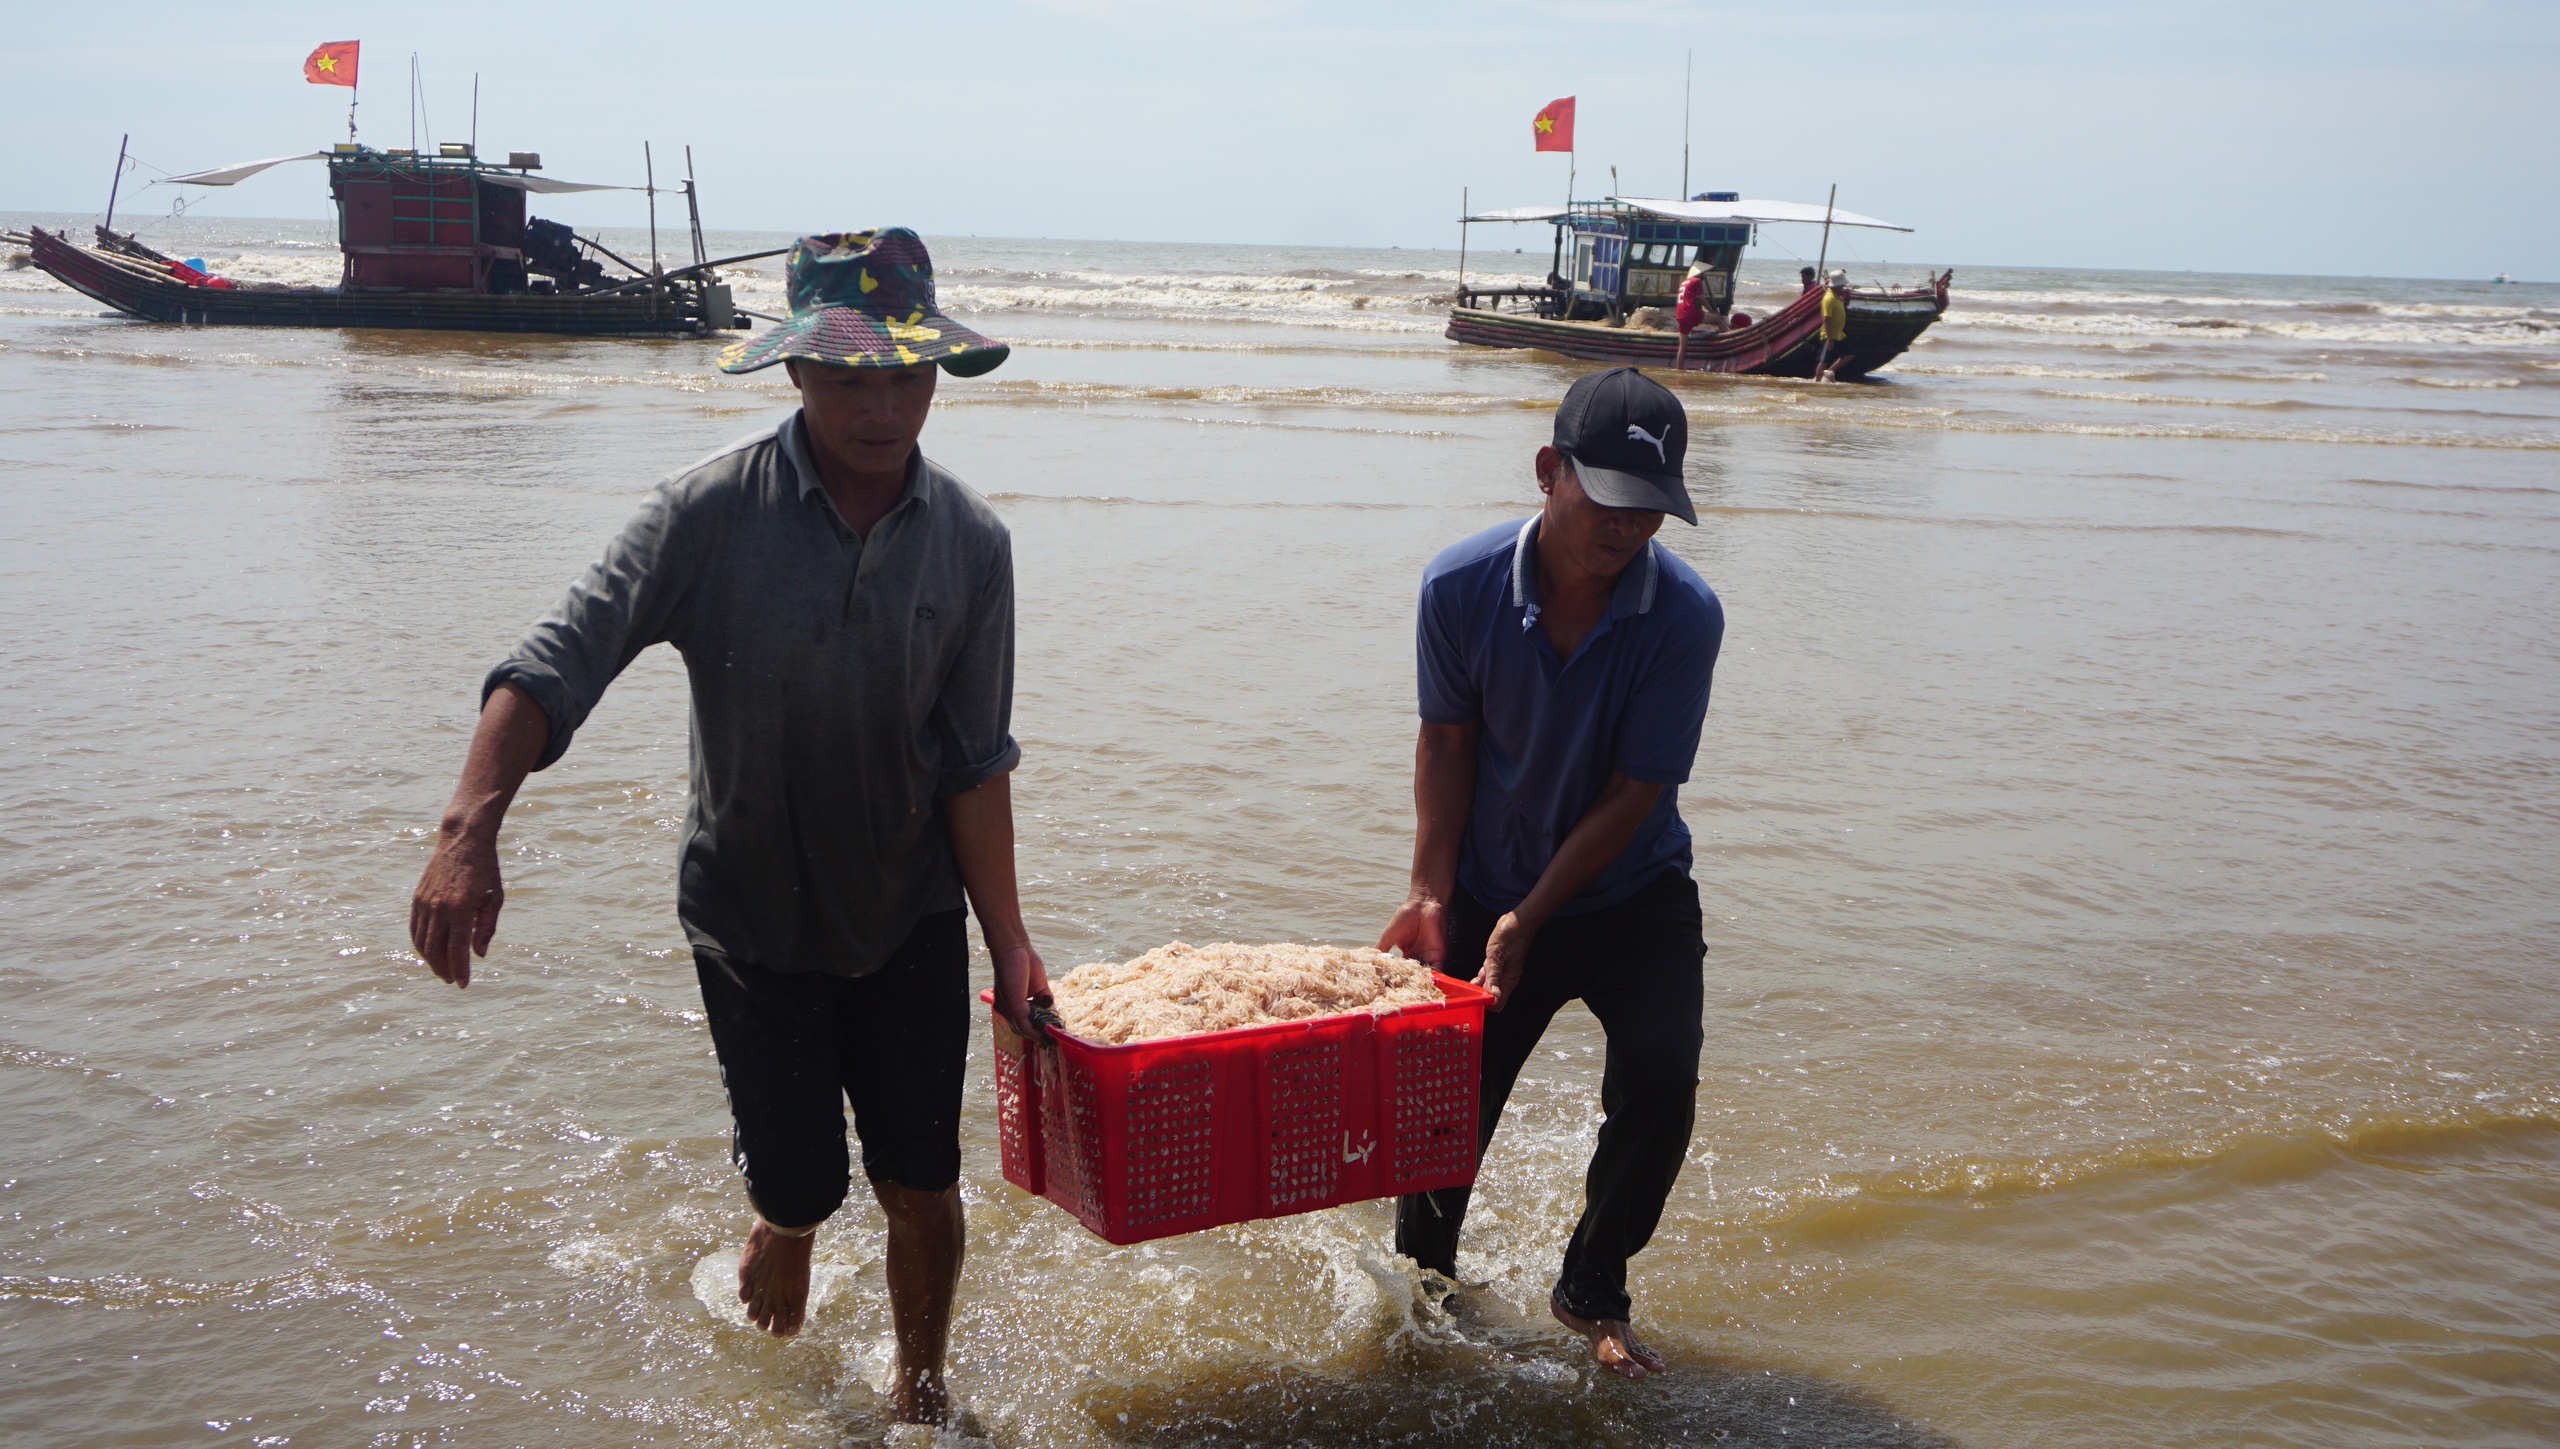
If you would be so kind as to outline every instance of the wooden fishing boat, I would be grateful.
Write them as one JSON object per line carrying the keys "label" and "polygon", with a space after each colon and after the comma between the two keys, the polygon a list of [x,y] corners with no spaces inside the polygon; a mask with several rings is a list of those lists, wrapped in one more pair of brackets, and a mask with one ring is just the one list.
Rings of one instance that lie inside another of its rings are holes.
{"label": "wooden fishing boat", "polygon": [[[179,184],[226,185],[288,160],[326,159],[339,222],[343,277],[335,287],[297,287],[232,281],[174,259],[102,224],[86,246],[62,234],[31,227],[27,245],[33,264],[75,290],[131,317],[185,325],[408,328],[628,336],[700,335],[753,325],[717,269],[779,252],[705,259],[691,180],[682,185],[692,217],[694,264],[669,270],[654,260],[646,269],[558,223],[527,215],[528,193],[624,189],[538,177],[539,156],[514,152],[504,167],[480,160],[468,145],[446,144],[434,155],[345,144],[326,151],[169,178]],[[606,260],[628,275],[608,276]]]}
{"label": "wooden fishing boat", "polygon": [[1743,201],[1731,193],[1705,193],[1690,203],[1614,198],[1555,210],[1531,208],[1469,216],[1465,222],[1550,222],[1556,227],[1556,250],[1546,286],[1457,289],[1445,336],[1472,345],[1543,350],[1589,360],[1671,369],[1680,347],[1668,317],[1690,264],[1706,263],[1701,285],[1710,320],[1691,333],[1683,365],[1691,370],[1812,378],[1827,359],[1835,379],[1859,379],[1898,356],[1946,311],[1951,270],[1915,288],[1846,287],[1847,335],[1824,349],[1819,288],[1807,289],[1776,313],[1733,327],[1733,275],[1761,222],[1816,222],[1907,230],[1828,206]]}

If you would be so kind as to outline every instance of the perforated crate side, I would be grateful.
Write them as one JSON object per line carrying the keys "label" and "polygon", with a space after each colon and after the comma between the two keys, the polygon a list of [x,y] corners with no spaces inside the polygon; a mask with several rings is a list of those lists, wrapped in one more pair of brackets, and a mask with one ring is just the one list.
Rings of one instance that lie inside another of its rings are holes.
{"label": "perforated crate side", "polygon": [[995,1070],[997,1119],[1002,1172],[1008,1181],[1034,1194],[1045,1192],[1044,1175],[1035,1170],[1035,1141],[1041,1125],[1033,1119],[1029,1073],[1032,1069],[1023,1056],[999,1047],[993,1053]]}
{"label": "perforated crate side", "polygon": [[1438,1182],[1469,1177],[1474,1166],[1480,1030],[1475,1022],[1464,1020],[1445,1024],[1405,1026],[1395,1032],[1388,1140],[1390,1153],[1388,1191],[1402,1193]]}
{"label": "perforated crate side", "polygon": [[1344,1135],[1343,1085],[1345,1044],[1341,1038],[1322,1038],[1272,1051],[1267,1059],[1264,1095],[1267,1104],[1269,1139],[1265,1145],[1264,1199],[1266,1210],[1276,1215],[1330,1203],[1339,1197]]}
{"label": "perforated crate side", "polygon": [[1210,1214],[1217,1200],[1212,1172],[1215,1158],[1216,1073],[1211,1060],[1195,1058],[1172,1060],[1131,1073],[1121,1134],[1122,1195],[1117,1225],[1126,1232]]}
{"label": "perforated crate side", "polygon": [[1043,1077],[1039,1103],[1047,1180],[1046,1193],[1094,1231],[1101,1232],[1104,1224],[1103,1155],[1099,1094],[1093,1072],[1061,1051],[1039,1052]]}

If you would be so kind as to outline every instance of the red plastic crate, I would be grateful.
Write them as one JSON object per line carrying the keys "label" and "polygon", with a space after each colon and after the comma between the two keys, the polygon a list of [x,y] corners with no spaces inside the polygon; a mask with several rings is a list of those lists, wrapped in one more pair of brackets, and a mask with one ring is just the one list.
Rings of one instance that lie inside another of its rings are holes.
{"label": "red plastic crate", "polygon": [[1001,1167],[1008,1182],[1057,1203],[1110,1243],[1124,1244],[1380,1197],[1472,1183],[1475,1176],[1475,1130],[1486,992],[1435,972],[1445,999],[1377,1014],[1362,1012],[1113,1046],[1054,1032],[1048,1043],[1025,1044],[1000,1016],[993,1021]]}

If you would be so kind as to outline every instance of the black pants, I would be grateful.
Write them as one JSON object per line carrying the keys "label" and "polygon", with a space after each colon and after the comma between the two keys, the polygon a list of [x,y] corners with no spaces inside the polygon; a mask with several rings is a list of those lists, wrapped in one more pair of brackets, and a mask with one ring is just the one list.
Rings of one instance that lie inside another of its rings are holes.
{"label": "black pants", "polygon": [[863,978],[784,972],[697,952],[697,974],[734,1122],[733,1153],[758,1213],[779,1227],[799,1227],[823,1221],[841,1206],[851,1184],[843,1104],[850,1098],[866,1176],[921,1191],[942,1191],[957,1182],[960,1164],[958,1133],[971,1018],[965,913],[956,909],[924,917],[886,964]]}
{"label": "black pants", "polygon": [[[1585,1208],[1568,1245],[1554,1295],[1571,1313],[1594,1319],[1627,1319],[1626,1262],[1649,1242],[1685,1156],[1692,1132],[1702,1032],[1704,942],[1697,889],[1687,874],[1672,868],[1617,906],[1583,915],[1551,918],[1532,941],[1522,979],[1501,1010],[1486,1015],[1479,1111],[1478,1154],[1481,1160],[1516,1078],[1557,1010],[1578,997],[1602,1024],[1607,1044],[1601,1094],[1604,1120],[1586,1177]],[[1395,1247],[1420,1265],[1455,1277],[1455,1254],[1471,1189],[1460,1187],[1400,1198]],[[1464,979],[1479,969],[1497,916],[1460,888],[1450,906],[1445,974]]]}

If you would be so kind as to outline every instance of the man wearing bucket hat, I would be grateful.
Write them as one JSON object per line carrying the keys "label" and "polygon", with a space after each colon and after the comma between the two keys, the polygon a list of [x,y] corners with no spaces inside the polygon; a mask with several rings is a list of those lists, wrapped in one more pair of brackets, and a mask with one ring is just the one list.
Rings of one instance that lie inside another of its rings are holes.
{"label": "man wearing bucket hat", "polygon": [[[1569,389],[1534,465],[1544,507],[1447,548],[1425,569],[1418,611],[1419,738],[1415,782],[1417,830],[1408,898],[1379,939],[1494,993],[1483,1040],[1477,1152],[1488,1146],[1514,1081],[1557,1010],[1578,997],[1601,1024],[1608,1046],[1600,1094],[1604,1120],[1586,1178],[1586,1201],[1550,1297],[1554,1316],[1589,1339],[1601,1366],[1634,1379],[1665,1366],[1631,1329],[1627,1261],[1649,1241],[1689,1146],[1702,1035],[1704,941],[1689,835],[1675,799],[1694,762],[1723,631],[1722,605],[1696,572],[1652,538],[1666,514],[1697,522],[1683,479],[1686,417],[1676,396],[1631,367],[1583,376]],[[1397,1250],[1452,1280],[1468,1187],[1403,1197],[1397,1218]]]}
{"label": "man wearing bucket hat", "polygon": [[1000,365],[1009,350],[938,312],[928,251],[912,230],[888,229],[801,238],[788,257],[789,320],[723,355],[730,373],[786,363],[802,405],[777,427],[730,446],[664,481],[564,600],[486,676],[478,732],[412,904],[412,942],[438,977],[462,987],[490,942],[502,898],[495,842],[503,812],[528,773],[558,760],[611,681],[645,646],[668,642],[682,654],[691,685],[691,796],[682,837],[678,900],[735,1125],[733,1150],[756,1214],[740,1265],[740,1297],[754,1323],[779,1336],[798,1331],[806,1311],[812,1236],[850,1187],[843,1107],[850,1097],[865,1173],[889,1221],[887,1277],[899,1353],[894,1412],[907,1421],[944,1420],[943,1348],[963,1242],[957,1131],[971,1017],[964,903],[974,906],[992,958],[999,1006],[1027,1035],[1029,1005],[1048,989],[1016,900],[1010,791],[1013,594],[1009,533],[984,500],[917,449],[939,372],[974,377]]}

